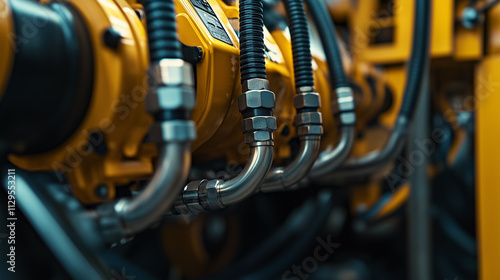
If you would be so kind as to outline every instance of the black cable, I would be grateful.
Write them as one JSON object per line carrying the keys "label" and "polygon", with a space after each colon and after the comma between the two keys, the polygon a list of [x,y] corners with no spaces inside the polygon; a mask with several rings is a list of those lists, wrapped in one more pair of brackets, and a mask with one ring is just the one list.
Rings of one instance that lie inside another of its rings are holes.
{"label": "black cable", "polygon": [[144,10],[146,17],[150,62],[155,63],[165,58],[182,58],[181,45],[177,38],[177,34],[175,18],[176,15],[175,10],[175,6],[172,0],[144,0],[143,3]]}
{"label": "black cable", "polygon": [[332,82],[333,88],[348,87],[349,85],[342,63],[342,57],[334,25],[324,1],[314,0],[304,0],[312,17],[314,23],[317,29],[326,55],[329,72]]}
{"label": "black cable", "polygon": [[333,203],[333,194],[328,192],[329,193],[323,193],[318,195],[317,203],[318,207],[316,214],[308,223],[308,228],[300,235],[298,239],[294,240],[293,244],[284,250],[283,250],[281,254],[273,258],[273,261],[262,268],[252,273],[241,278],[246,280],[261,279],[271,279],[289,268],[297,258],[301,256],[306,249],[310,246],[323,227],[325,222],[329,216]]}
{"label": "black cable", "polygon": [[314,83],[311,59],[312,61],[310,46],[309,33],[307,20],[302,0],[285,0],[284,3],[286,11],[286,15],[291,37],[295,83],[296,88],[303,87],[313,87]]}
{"label": "black cable", "polygon": [[415,110],[421,87],[425,66],[429,57],[430,25],[430,0],[415,1],[416,9],[414,25],[414,30],[412,48],[412,52],[408,68],[408,73],[404,96],[398,118],[406,118],[411,120]]}
{"label": "black cable", "polygon": [[263,21],[263,5],[262,0],[240,0],[239,5],[239,13],[240,19],[239,23],[240,29],[240,60],[241,82],[255,78],[267,79],[265,65]]}
{"label": "black cable", "polygon": [[248,253],[236,262],[223,271],[205,278],[202,280],[234,279],[243,274],[247,273],[258,266],[261,263],[280,250],[284,246],[290,242],[292,238],[299,236],[309,226],[309,222],[315,217],[318,210],[318,206],[316,206],[314,199],[309,199],[289,214],[282,226],[252,251]]}
{"label": "black cable", "polygon": [[[424,73],[427,69],[426,65],[429,59],[429,53],[430,4],[430,0],[420,0],[415,2],[416,8],[412,49],[408,70],[408,74],[402,103],[395,125],[387,142],[383,148],[361,157],[351,158],[335,172],[336,179],[353,177],[357,178],[365,176],[369,176],[382,168],[387,164],[394,161],[403,148],[408,134],[408,124],[411,120],[414,114],[423,81]],[[314,0],[305,0],[309,2]]]}

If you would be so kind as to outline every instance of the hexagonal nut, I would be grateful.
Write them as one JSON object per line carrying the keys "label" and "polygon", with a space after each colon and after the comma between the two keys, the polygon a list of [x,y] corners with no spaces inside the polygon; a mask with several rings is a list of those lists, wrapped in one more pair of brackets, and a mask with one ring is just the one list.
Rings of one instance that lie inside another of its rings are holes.
{"label": "hexagonal nut", "polygon": [[294,106],[296,109],[311,108],[320,108],[321,105],[320,98],[319,94],[314,92],[307,92],[309,93],[304,93],[295,95],[294,100]]}
{"label": "hexagonal nut", "polygon": [[265,108],[270,109],[274,109],[275,105],[275,96],[273,92],[268,90],[252,90],[242,93],[238,98],[239,110],[242,112],[248,109]]}
{"label": "hexagonal nut", "polygon": [[151,127],[150,132],[150,136],[153,141],[158,143],[169,142],[188,142],[196,139],[196,128],[194,122],[189,120],[172,120],[174,121],[155,122]]}
{"label": "hexagonal nut", "polygon": [[322,135],[323,133],[323,127],[320,125],[305,125],[297,128],[297,135],[300,136],[318,135]]}
{"label": "hexagonal nut", "polygon": [[254,78],[242,82],[242,91],[245,92],[251,90],[268,90],[270,85],[268,80],[266,79]]}
{"label": "hexagonal nut", "polygon": [[242,124],[242,132],[245,133],[250,131],[263,130],[274,131],[277,129],[277,125],[275,117],[269,116],[258,116],[256,117],[251,117],[243,119]]}
{"label": "hexagonal nut", "polygon": [[219,197],[218,184],[222,181],[216,180],[210,180],[200,185],[200,189],[199,196],[201,204],[204,209],[208,211],[211,210],[215,210],[223,208],[224,206],[219,199]]}
{"label": "hexagonal nut", "polygon": [[322,123],[322,114],[319,112],[303,112],[305,113],[300,113],[295,115],[294,121],[294,125],[298,127],[299,126],[301,126],[311,124],[317,124],[321,125]]}
{"label": "hexagonal nut", "polygon": [[245,143],[248,144],[249,144],[256,142],[261,142],[272,141],[274,140],[273,133],[272,131],[264,131],[260,130],[258,131],[254,131],[248,132],[244,134]]}
{"label": "hexagonal nut", "polygon": [[195,97],[193,88],[184,86],[162,86],[156,88],[149,92],[146,96],[145,102],[146,108],[149,113],[154,114],[158,113],[164,110],[177,110],[181,109],[188,110],[192,110],[195,105]]}
{"label": "hexagonal nut", "polygon": [[152,65],[149,70],[150,78],[150,84],[154,86],[161,86],[165,85],[169,86],[182,85],[193,87],[194,83],[192,66],[188,63],[181,59],[162,59],[157,63]]}
{"label": "hexagonal nut", "polygon": [[193,213],[203,212],[204,210],[199,201],[198,195],[200,186],[207,180],[199,180],[197,181],[193,181],[187,184],[185,187],[182,195],[184,203],[189,210]]}

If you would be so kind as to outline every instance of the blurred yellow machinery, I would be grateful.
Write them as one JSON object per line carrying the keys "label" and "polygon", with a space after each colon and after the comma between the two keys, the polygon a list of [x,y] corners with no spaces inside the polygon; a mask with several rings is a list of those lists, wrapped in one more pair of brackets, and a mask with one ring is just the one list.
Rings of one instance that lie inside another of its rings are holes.
{"label": "blurred yellow machinery", "polygon": [[[478,246],[472,245],[477,266],[462,274],[486,280],[500,278],[496,263],[500,255],[498,215],[496,183],[500,182],[494,162],[500,155],[495,140],[500,136],[494,126],[500,78],[496,67],[500,45],[496,35],[500,19],[500,8],[495,0],[357,0],[307,0],[304,10],[302,1],[222,0],[72,0],[56,1],[0,0],[0,151],[10,166],[25,171],[51,173],[60,185],[69,185],[76,204],[92,217],[92,230],[99,232],[99,244],[119,244],[156,224],[164,215],[205,213],[188,219],[162,222],[160,242],[169,258],[185,278],[203,277],[226,269],[237,256],[236,247],[245,234],[241,215],[224,215],[227,234],[216,255],[211,254],[204,227],[210,222],[212,211],[235,204],[235,208],[254,193],[274,192],[270,197],[294,197],[292,190],[315,190],[320,186],[348,191],[341,196],[356,226],[359,218],[368,224],[389,218],[409,200],[408,217],[409,231],[418,236],[407,248],[412,258],[408,270],[413,279],[428,279],[443,275],[430,270],[430,218],[435,214],[439,223],[444,206],[432,208],[429,193],[440,192],[442,174],[471,172],[474,197],[466,197],[476,208]],[[412,157],[422,150],[426,159],[417,165]],[[318,6],[329,18],[323,25]],[[419,178],[432,183],[420,188]],[[406,172],[400,167],[409,161]]]}

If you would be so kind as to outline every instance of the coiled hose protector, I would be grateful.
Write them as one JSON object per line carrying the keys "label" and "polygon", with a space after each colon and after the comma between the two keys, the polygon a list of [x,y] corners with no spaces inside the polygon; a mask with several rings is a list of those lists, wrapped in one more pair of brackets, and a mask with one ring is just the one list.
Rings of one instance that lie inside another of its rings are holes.
{"label": "coiled hose protector", "polygon": [[158,62],[162,59],[169,58],[182,58],[181,47],[180,43],[177,38],[176,24],[175,19],[175,6],[172,0],[144,0],[143,5],[146,17],[150,62],[153,64]]}
{"label": "coiled hose protector", "polygon": [[262,0],[240,0],[239,7],[240,23],[240,61],[241,83],[254,78],[267,79],[265,66],[264,43],[263,20],[263,5]]}
{"label": "coiled hose protector", "polygon": [[309,34],[307,20],[302,0],[285,0],[284,3],[286,10],[288,26],[290,30],[292,47],[293,57],[295,84],[296,88],[305,87],[313,87],[314,84],[311,59],[312,61],[310,46]]}

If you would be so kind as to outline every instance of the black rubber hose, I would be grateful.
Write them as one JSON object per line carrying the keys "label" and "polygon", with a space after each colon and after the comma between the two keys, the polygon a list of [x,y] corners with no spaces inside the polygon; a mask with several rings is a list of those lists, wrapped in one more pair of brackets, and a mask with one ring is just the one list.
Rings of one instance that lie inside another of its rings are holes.
{"label": "black rubber hose", "polygon": [[325,53],[332,82],[333,88],[346,87],[350,87],[342,63],[342,57],[334,25],[324,1],[312,0],[305,0],[306,4],[311,15],[314,23],[318,31]]}
{"label": "black rubber hose", "polygon": [[310,46],[309,33],[306,15],[303,5],[303,0],[285,0],[284,3],[286,11],[288,25],[290,30],[293,56],[294,73],[295,81],[295,85],[297,88],[302,87],[313,87],[314,85],[312,66],[311,59],[312,61]]}
{"label": "black rubber hose", "polygon": [[[414,114],[422,84],[424,81],[423,77],[428,68],[426,65],[429,63],[429,38],[430,0],[418,0],[415,5],[416,5],[412,51],[404,95],[402,103],[395,125],[387,142],[383,148],[361,157],[350,158],[342,167],[337,170],[333,176],[328,179],[343,180],[347,178],[357,178],[365,176],[369,176],[382,168],[387,164],[394,161],[403,148],[407,137],[409,124]],[[305,0],[308,2],[316,2],[313,0]]]}
{"label": "black rubber hose", "polygon": [[262,0],[240,0],[239,7],[239,12],[240,20],[239,24],[240,28],[240,60],[241,82],[243,82],[255,78],[267,79],[265,66],[263,20],[263,5]]}
{"label": "black rubber hose", "polygon": [[287,245],[294,241],[298,237],[303,235],[303,232],[310,228],[310,221],[316,217],[318,212],[322,210],[317,204],[314,198],[310,198],[290,213],[283,224],[265,240],[252,250],[246,254],[240,259],[221,272],[202,279],[200,280],[234,279],[238,278],[245,274],[250,272],[261,264],[265,262]]}
{"label": "black rubber hose", "polygon": [[430,1],[426,0],[419,1],[416,1],[416,10],[414,24],[414,28],[412,52],[408,68],[408,73],[404,96],[400,110],[399,115],[400,118],[406,118],[411,120],[415,110],[418,99],[423,77],[425,66],[427,62],[429,54],[429,43],[430,39],[429,32],[430,22],[429,18],[430,14]]}
{"label": "black rubber hose", "polygon": [[172,0],[144,0],[143,4],[146,17],[148,39],[150,59],[150,63],[156,63],[165,58],[182,58],[181,45],[177,38],[176,24],[175,19],[176,14],[175,11],[175,6]]}
{"label": "black rubber hose", "polygon": [[285,249],[269,263],[257,270],[238,279],[244,280],[263,279],[271,279],[278,278],[279,274],[284,272],[293,265],[293,262],[300,258],[305,251],[315,240],[323,228],[333,206],[333,195],[329,192],[318,194],[317,205],[318,208],[316,212],[317,214],[314,218],[310,220],[308,229],[304,231],[302,235],[297,238],[289,247]]}

